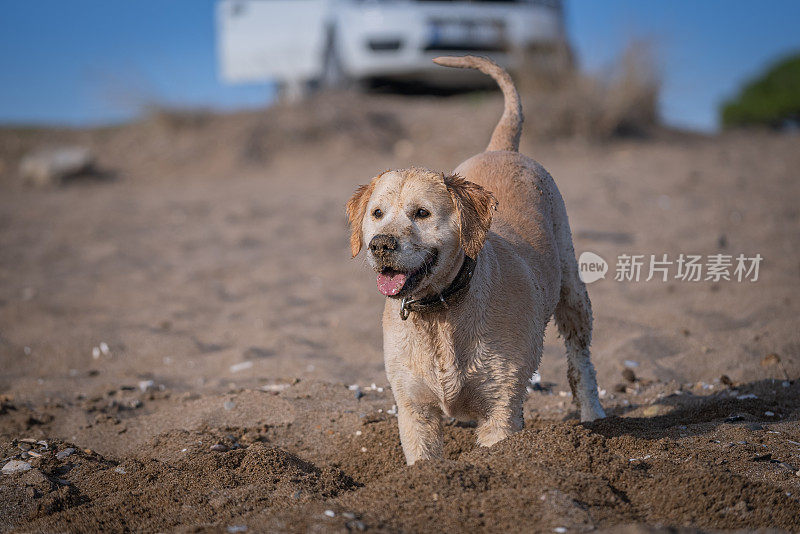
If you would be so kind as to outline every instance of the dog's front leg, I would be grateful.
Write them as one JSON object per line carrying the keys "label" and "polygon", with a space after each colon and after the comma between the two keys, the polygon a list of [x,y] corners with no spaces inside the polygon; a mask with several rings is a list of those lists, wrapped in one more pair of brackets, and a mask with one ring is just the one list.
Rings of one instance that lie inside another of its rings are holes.
{"label": "dog's front leg", "polygon": [[443,458],[443,442],[442,411],[437,405],[416,405],[410,401],[398,399],[398,420],[400,437],[407,464],[412,466],[417,460]]}
{"label": "dog's front leg", "polygon": [[479,446],[489,447],[522,429],[523,425],[522,406],[522,402],[515,399],[506,399],[496,402],[487,415],[479,420],[476,432],[477,442]]}

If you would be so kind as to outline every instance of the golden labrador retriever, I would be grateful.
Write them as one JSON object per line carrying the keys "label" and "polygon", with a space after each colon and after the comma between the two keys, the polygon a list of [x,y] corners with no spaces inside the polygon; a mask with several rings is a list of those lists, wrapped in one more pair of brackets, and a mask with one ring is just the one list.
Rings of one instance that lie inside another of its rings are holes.
{"label": "golden labrador retriever", "polygon": [[595,373],[589,351],[592,329],[592,308],[585,286],[580,279],[564,202],[552,178],[540,164],[518,152],[523,117],[519,96],[509,75],[489,59],[470,56],[435,58],[439,65],[476,69],[493,77],[504,92],[505,109],[486,150],[462,163],[450,174],[419,168],[386,171],[358,188],[346,206],[352,232],[350,243],[354,258],[365,245],[369,265],[377,272],[377,288],[387,297],[383,317],[385,367],[397,404],[400,436],[407,463],[443,456],[443,415],[477,421],[477,444],[488,447],[522,428],[526,385],[540,363],[546,325],[553,314],[567,348],[568,379],[583,422],[605,417],[598,398]]}

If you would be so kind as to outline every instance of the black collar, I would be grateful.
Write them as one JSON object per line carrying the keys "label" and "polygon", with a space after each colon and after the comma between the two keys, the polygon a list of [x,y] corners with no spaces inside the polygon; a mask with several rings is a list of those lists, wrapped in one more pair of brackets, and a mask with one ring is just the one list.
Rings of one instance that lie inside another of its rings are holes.
{"label": "black collar", "polygon": [[411,312],[425,313],[447,309],[461,301],[469,286],[477,260],[465,255],[463,263],[458,273],[452,283],[439,294],[432,295],[418,299],[403,298],[401,305],[400,316],[402,320],[406,320]]}

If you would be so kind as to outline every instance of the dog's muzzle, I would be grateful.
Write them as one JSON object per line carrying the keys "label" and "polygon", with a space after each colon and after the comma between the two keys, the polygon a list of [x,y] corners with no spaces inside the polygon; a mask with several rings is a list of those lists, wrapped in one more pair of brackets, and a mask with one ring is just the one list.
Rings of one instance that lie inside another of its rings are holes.
{"label": "dog's muzzle", "polygon": [[369,246],[369,250],[378,261],[383,264],[388,263],[394,253],[398,250],[399,246],[398,240],[393,236],[385,234],[380,234],[373,237],[370,241]]}

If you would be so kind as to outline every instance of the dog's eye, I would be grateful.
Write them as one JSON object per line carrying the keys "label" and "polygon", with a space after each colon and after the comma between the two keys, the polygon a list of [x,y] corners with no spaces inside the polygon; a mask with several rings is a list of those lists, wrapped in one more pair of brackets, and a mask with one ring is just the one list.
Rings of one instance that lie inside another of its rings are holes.
{"label": "dog's eye", "polygon": [[420,208],[416,211],[415,216],[417,218],[426,218],[430,216],[430,212],[424,208]]}
{"label": "dog's eye", "polygon": [[382,210],[378,208],[377,208],[372,212],[372,216],[376,219],[378,219],[382,218],[383,214]]}

